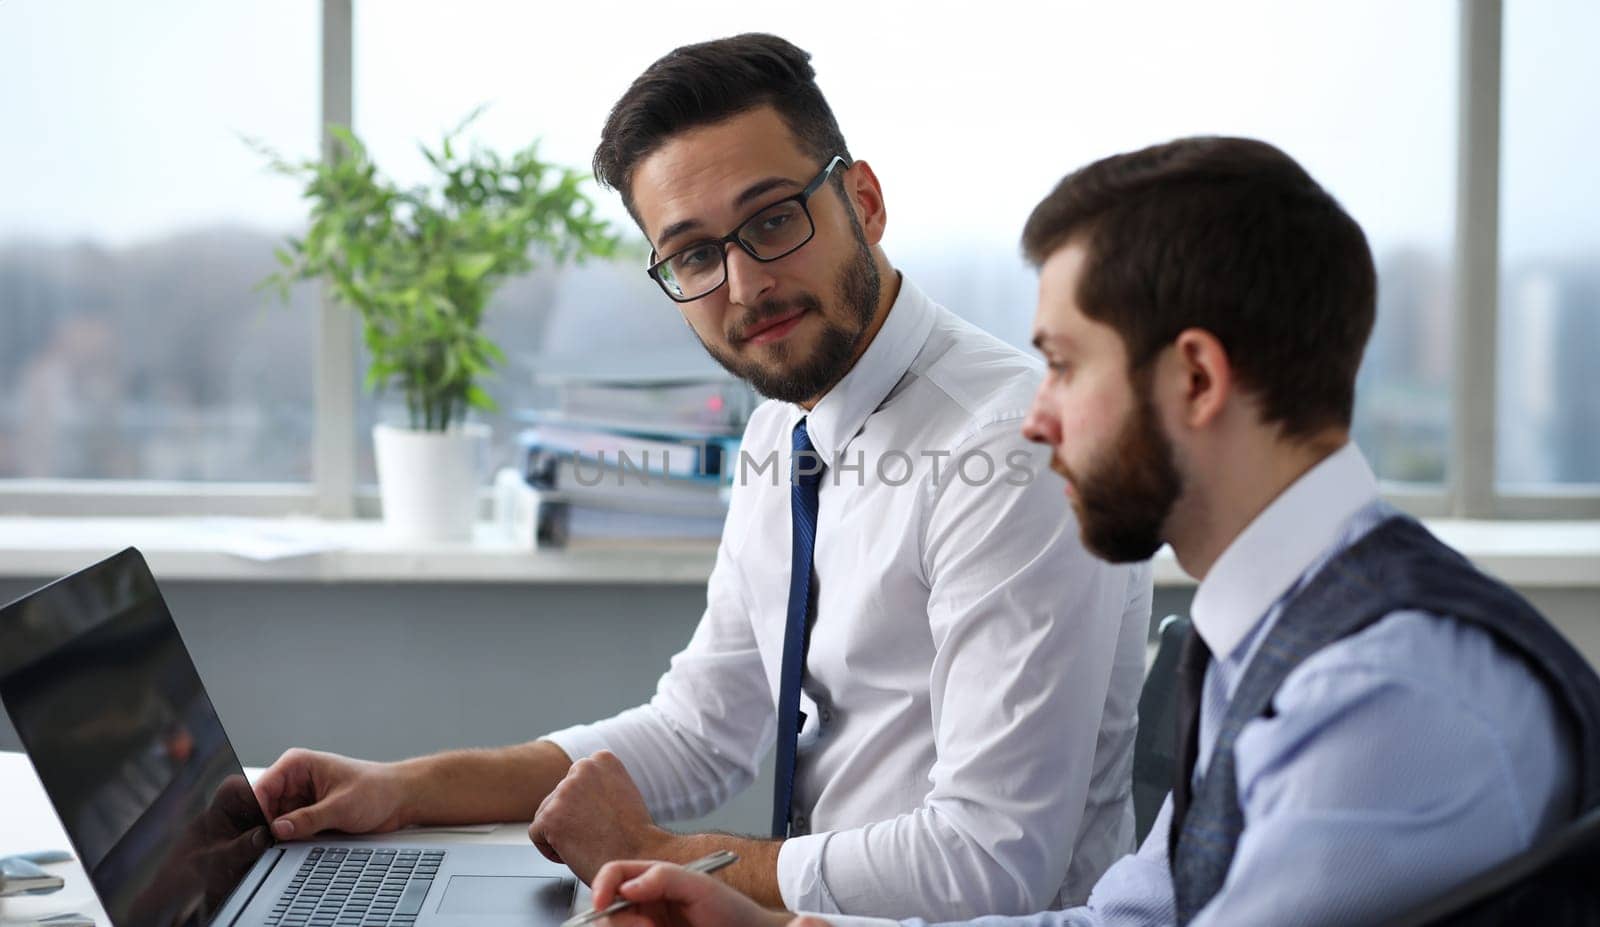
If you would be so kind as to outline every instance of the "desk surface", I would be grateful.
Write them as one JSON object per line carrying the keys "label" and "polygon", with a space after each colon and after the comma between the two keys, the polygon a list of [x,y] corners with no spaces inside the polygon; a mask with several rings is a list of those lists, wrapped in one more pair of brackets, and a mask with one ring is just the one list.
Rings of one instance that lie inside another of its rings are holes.
{"label": "desk surface", "polygon": [[[0,751],[0,856],[49,849],[70,849],[67,838],[29,761],[22,753]],[[65,912],[77,912],[94,916],[98,927],[111,927],[81,866],[75,861],[43,867],[66,880],[63,890],[48,895],[0,898],[0,927],[14,920]],[[502,824],[489,831],[460,832],[447,829],[415,830],[373,839],[399,842],[414,841],[425,832],[427,843],[525,843],[528,838],[525,824]],[[246,772],[253,781],[261,770],[247,768]]]}

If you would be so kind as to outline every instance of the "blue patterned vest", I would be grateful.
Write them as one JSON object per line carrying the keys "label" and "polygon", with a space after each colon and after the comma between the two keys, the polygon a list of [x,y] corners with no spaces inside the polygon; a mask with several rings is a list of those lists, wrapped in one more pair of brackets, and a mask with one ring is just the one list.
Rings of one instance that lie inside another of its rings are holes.
{"label": "blue patterned vest", "polygon": [[[1567,716],[1580,765],[1575,781],[1580,811],[1600,805],[1600,680],[1583,656],[1517,593],[1481,572],[1407,516],[1391,517],[1328,562],[1287,604],[1245,670],[1228,705],[1203,779],[1189,796],[1196,751],[1181,751],[1169,849],[1179,926],[1186,924],[1221,890],[1244,826],[1238,799],[1234,744],[1243,727],[1268,711],[1273,696],[1289,672],[1321,648],[1364,629],[1396,610],[1419,610],[1468,622],[1490,631],[1504,647],[1520,655],[1554,695]],[[1191,726],[1179,733],[1179,743],[1193,743],[1196,717],[1178,720]]]}

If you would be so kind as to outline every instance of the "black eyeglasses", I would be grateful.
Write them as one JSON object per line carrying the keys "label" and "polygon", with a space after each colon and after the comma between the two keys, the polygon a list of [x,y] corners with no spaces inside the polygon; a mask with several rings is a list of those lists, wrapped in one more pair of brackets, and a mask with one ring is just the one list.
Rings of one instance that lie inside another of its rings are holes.
{"label": "black eyeglasses", "polygon": [[728,243],[735,244],[756,261],[771,262],[789,255],[810,241],[816,231],[806,203],[828,179],[836,168],[847,163],[843,157],[835,156],[799,193],[768,205],[738,225],[733,232],[719,239],[703,240],[658,260],[654,260],[646,271],[675,302],[687,302],[701,298],[720,288],[727,280],[726,251]]}

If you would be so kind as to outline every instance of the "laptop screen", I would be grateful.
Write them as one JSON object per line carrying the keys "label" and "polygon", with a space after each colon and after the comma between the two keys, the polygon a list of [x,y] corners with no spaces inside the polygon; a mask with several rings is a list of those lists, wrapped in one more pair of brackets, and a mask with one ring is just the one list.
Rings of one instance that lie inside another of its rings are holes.
{"label": "laptop screen", "polygon": [[264,817],[142,556],[132,548],[0,609],[0,698],[111,920],[118,927],[208,923],[234,887],[272,842]]}

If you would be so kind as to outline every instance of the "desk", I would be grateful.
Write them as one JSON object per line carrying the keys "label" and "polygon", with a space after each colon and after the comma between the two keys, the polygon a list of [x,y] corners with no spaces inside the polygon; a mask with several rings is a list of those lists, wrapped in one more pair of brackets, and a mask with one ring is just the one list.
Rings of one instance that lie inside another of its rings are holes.
{"label": "desk", "polygon": [[[0,856],[46,849],[71,849],[68,840],[31,765],[23,753],[0,751]],[[65,879],[64,889],[48,895],[0,898],[0,927],[14,919],[72,911],[94,916],[97,927],[112,927],[80,865],[76,861],[43,867]],[[416,842],[423,833],[427,843],[527,843],[526,824],[503,824],[486,833],[466,833],[444,829],[414,830],[372,839],[396,842]],[[577,902],[581,910],[589,905],[587,888],[580,884]],[[245,770],[253,782],[261,770],[254,768]]]}

